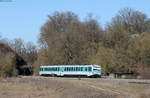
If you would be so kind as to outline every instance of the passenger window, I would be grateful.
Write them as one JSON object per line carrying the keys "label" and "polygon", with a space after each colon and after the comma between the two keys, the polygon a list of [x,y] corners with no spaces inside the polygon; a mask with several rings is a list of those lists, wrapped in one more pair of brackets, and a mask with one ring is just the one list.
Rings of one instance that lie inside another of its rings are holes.
{"label": "passenger window", "polygon": [[85,67],[85,71],[87,71],[87,67]]}
{"label": "passenger window", "polygon": [[81,71],[83,71],[83,67],[81,67]]}
{"label": "passenger window", "polygon": [[78,67],[78,71],[80,71],[80,67]]}
{"label": "passenger window", "polygon": [[76,70],[79,71],[79,68],[77,66]]}
{"label": "passenger window", "polygon": [[78,71],[78,67],[76,67],[76,71]]}
{"label": "passenger window", "polygon": [[69,66],[69,71],[71,71],[71,68]]}
{"label": "passenger window", "polygon": [[73,71],[73,67],[71,67],[71,71]]}
{"label": "passenger window", "polygon": [[88,67],[88,71],[91,71],[92,70],[91,67]]}
{"label": "passenger window", "polygon": [[64,71],[67,71],[67,68],[65,66]]}
{"label": "passenger window", "polygon": [[80,67],[78,67],[78,71],[80,71]]}

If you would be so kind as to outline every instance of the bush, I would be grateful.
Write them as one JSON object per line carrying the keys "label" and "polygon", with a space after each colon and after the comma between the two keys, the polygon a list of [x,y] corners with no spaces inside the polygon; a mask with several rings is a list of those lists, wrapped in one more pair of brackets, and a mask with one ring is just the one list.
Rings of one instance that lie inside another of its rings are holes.
{"label": "bush", "polygon": [[9,55],[11,54],[4,56],[5,55],[1,56],[0,57],[0,76],[3,77],[7,77],[16,76],[17,74],[16,67],[15,66],[15,62],[14,55]]}

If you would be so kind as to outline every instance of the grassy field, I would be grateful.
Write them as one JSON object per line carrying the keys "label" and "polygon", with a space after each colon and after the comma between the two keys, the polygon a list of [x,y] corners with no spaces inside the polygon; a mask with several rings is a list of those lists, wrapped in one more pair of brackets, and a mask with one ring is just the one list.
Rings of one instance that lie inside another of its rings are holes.
{"label": "grassy field", "polygon": [[52,78],[34,77],[18,77],[14,78],[0,79],[0,98],[150,98],[150,93],[149,95],[150,89],[150,84],[146,84],[142,83],[141,84],[135,83],[130,83],[127,81],[122,80],[118,81],[112,80],[107,80],[85,79],[74,79],[68,78],[70,79],[64,78]]}

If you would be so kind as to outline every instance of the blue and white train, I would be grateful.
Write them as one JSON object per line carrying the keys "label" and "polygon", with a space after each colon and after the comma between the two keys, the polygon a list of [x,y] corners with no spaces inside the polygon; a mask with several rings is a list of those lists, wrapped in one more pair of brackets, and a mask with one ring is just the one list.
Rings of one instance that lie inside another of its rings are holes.
{"label": "blue and white train", "polygon": [[53,65],[43,66],[44,65],[40,66],[40,68],[39,75],[44,76],[49,76],[47,75],[54,76],[80,76],[95,77],[101,77],[101,66],[99,65]]}

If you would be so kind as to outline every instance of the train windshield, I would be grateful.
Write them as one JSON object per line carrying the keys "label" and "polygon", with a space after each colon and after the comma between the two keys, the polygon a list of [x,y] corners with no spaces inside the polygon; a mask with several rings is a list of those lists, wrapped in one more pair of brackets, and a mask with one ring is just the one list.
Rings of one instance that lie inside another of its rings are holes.
{"label": "train windshield", "polygon": [[93,70],[101,70],[101,67],[98,65],[94,65]]}

